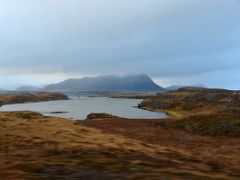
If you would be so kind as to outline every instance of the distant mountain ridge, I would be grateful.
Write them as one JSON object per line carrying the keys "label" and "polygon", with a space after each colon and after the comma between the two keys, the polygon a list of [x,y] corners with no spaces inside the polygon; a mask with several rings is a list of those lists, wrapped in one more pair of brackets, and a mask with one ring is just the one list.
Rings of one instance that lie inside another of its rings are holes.
{"label": "distant mountain ridge", "polygon": [[133,75],[121,77],[112,75],[110,76],[86,77],[81,79],[68,79],[59,83],[53,84],[51,84],[41,89],[43,91],[99,91],[120,92],[155,92],[164,91],[164,88],[161,87],[155,83],[153,81],[150,77],[144,74],[140,74],[142,75]]}
{"label": "distant mountain ridge", "polygon": [[22,87],[18,87],[18,88],[14,90],[17,91],[39,91],[40,89],[40,88],[32,86],[20,86]]}
{"label": "distant mountain ridge", "polygon": [[174,85],[166,87],[164,88],[168,91],[177,90],[184,87],[194,87],[207,88],[205,85],[201,84],[196,84],[194,85]]}

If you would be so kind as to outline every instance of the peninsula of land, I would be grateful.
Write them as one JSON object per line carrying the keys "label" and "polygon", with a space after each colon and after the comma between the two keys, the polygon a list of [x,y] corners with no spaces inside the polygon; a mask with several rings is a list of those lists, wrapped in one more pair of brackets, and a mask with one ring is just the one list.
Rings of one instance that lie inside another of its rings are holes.
{"label": "peninsula of land", "polygon": [[7,104],[15,104],[22,103],[39,102],[47,101],[62,100],[67,100],[69,99],[68,96],[65,95],[61,93],[55,92],[45,92],[27,93],[20,93],[14,92],[16,93],[0,93],[0,106]]}

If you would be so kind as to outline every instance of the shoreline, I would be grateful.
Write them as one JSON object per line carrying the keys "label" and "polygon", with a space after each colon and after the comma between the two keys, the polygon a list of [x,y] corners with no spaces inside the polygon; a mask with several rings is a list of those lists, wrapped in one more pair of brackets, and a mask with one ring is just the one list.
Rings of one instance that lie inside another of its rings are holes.
{"label": "shoreline", "polygon": [[171,112],[166,110],[167,111],[162,110],[158,110],[150,108],[144,107],[136,107],[136,108],[148,111],[154,112],[165,113],[168,117],[166,118],[171,118],[178,117],[172,113]]}
{"label": "shoreline", "polygon": [[[82,112],[80,115],[76,114],[76,110],[74,108],[72,109],[67,107],[72,107],[71,106],[71,101],[67,103],[68,106],[63,102],[59,101],[61,102],[56,101],[52,106],[52,104],[51,104],[50,108],[41,108],[41,106],[45,106],[48,107],[48,103],[46,104],[33,105],[34,108],[31,108],[31,102],[25,106],[25,103],[15,104],[4,104],[7,105],[13,105],[13,107],[8,107],[0,109],[2,111],[0,112],[25,111],[33,111],[41,113],[42,115],[58,117],[64,117],[62,118],[85,120],[88,114],[96,111],[93,110],[95,109],[91,109],[91,111],[85,110],[88,112],[85,116],[85,113],[81,111]],[[105,109],[105,112],[110,114],[114,114],[120,117],[128,119],[140,119],[138,118],[147,119],[162,119],[169,118],[168,114],[164,112],[155,112],[159,114],[151,114],[152,111],[146,109],[140,108],[138,108],[138,104],[140,103],[139,99],[133,99],[133,101],[126,99],[128,101],[123,101],[123,103],[127,105],[129,104],[124,102],[128,102],[133,105],[126,106],[122,109],[126,110],[130,109],[128,114],[120,113],[119,114],[116,108],[111,111],[111,108],[105,108],[101,111],[104,112],[104,109]],[[117,98],[101,97],[104,99],[106,98],[113,99],[111,100],[114,106],[118,107],[117,103],[118,104],[121,104],[122,101],[115,100],[113,100]],[[139,111],[137,111],[133,109],[138,109],[144,112],[139,112],[142,113],[142,116],[137,114],[135,116],[134,113]],[[59,106],[57,105],[61,104],[61,109],[52,107],[54,106],[54,105]],[[98,108],[102,109],[101,108],[101,107],[96,106],[95,110],[98,112]],[[80,107],[85,105],[84,104],[86,103],[80,103]],[[100,104],[102,101],[100,98]],[[99,103],[99,101],[96,101],[96,103]],[[109,103],[105,105],[109,106]],[[70,115],[65,115],[67,113]],[[47,101],[42,101],[45,102]],[[22,104],[23,106],[20,105]]]}
{"label": "shoreline", "polygon": [[12,94],[8,94],[4,93],[0,94],[0,107],[4,105],[16,104],[27,103],[42,102],[60,100],[69,100],[69,97],[61,93],[55,92],[41,92],[37,93],[26,93]]}

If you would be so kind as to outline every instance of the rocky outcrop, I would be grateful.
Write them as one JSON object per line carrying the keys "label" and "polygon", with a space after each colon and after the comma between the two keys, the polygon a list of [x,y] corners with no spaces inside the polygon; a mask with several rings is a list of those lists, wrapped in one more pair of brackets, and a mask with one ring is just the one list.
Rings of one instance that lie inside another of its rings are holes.
{"label": "rocky outcrop", "polygon": [[116,118],[118,117],[105,113],[92,113],[88,115],[87,118],[88,120],[93,119],[107,119],[112,118]]}

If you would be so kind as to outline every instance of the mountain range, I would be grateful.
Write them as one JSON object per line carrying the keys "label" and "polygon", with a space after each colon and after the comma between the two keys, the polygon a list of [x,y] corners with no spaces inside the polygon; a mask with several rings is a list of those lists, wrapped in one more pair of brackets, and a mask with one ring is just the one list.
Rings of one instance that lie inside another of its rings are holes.
{"label": "mountain range", "polygon": [[[150,77],[144,74],[139,74],[141,75],[133,75],[125,76],[121,77],[112,75],[106,76],[89,77],[85,77],[80,79],[68,79],[58,83],[52,84],[50,84],[42,88],[38,87],[30,86],[22,86],[14,90],[15,91],[47,91],[66,92],[89,91],[95,91],[118,92],[156,92],[176,90],[183,87],[202,87],[206,88],[206,86],[199,84],[189,86],[183,85],[174,85],[167,87],[164,88],[155,83]],[[0,91],[7,91],[5,90],[0,88]]]}
{"label": "mountain range", "polygon": [[91,77],[87,77],[80,79],[68,79],[59,83],[47,85],[47,86],[41,89],[41,90],[46,91],[99,91],[120,92],[155,92],[164,91],[164,88],[161,87],[155,83],[153,81],[150,77],[144,74],[140,74],[142,75],[133,75],[121,77],[117,76],[105,76]]}

